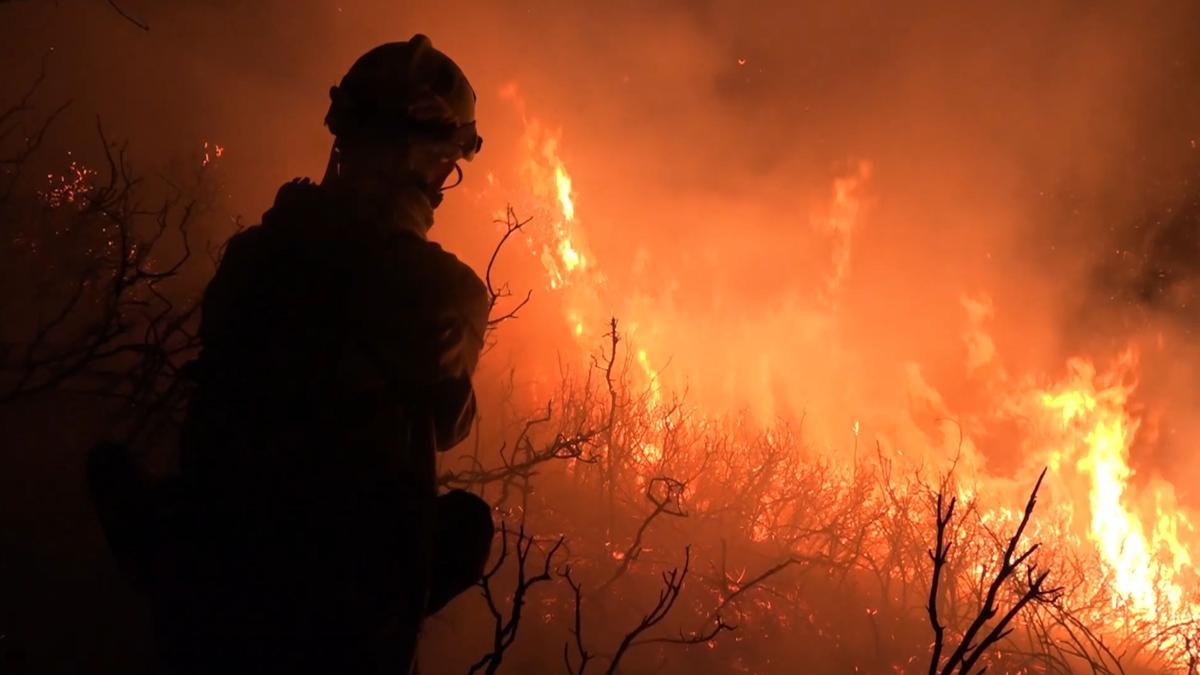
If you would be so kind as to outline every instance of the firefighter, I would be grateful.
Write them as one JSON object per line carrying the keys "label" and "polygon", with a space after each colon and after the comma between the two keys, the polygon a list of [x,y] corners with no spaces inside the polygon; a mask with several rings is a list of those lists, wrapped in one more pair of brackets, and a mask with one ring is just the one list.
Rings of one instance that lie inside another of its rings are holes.
{"label": "firefighter", "polygon": [[[426,238],[448,182],[482,147],[475,123],[475,94],[459,67],[420,34],[407,41],[385,44],[364,54],[331,91],[326,124],[335,137],[326,173],[319,183],[298,179],[282,186],[261,224],[232,237],[202,301],[201,355],[186,369],[195,384],[181,436],[181,471],[172,505],[140,509],[154,517],[127,513],[147,501],[129,498],[132,482],[118,446],[102,446],[91,461],[93,492],[112,545],[149,590],[163,659],[179,673],[408,673],[422,620],[479,579],[494,535],[489,506],[464,491],[437,496],[434,453],[451,448],[467,435],[476,410],[471,378],[481,353],[489,308],[487,289],[470,268]],[[127,525],[141,516],[142,529]]]}

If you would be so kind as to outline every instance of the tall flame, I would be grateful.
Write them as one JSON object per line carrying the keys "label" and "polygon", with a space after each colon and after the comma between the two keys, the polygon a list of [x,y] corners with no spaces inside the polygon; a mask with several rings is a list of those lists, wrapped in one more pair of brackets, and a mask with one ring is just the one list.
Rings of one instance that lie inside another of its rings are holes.
{"label": "tall flame", "polygon": [[561,207],[563,219],[568,222],[574,219],[574,205],[572,197],[572,182],[560,160],[555,167],[555,179],[558,199]]}
{"label": "tall flame", "polygon": [[1150,530],[1137,510],[1130,483],[1135,473],[1129,464],[1130,452],[1141,422],[1127,410],[1135,385],[1130,379],[1137,362],[1133,351],[1125,353],[1111,372],[1098,374],[1093,362],[1081,358],[1070,361],[1068,382],[1041,394],[1042,404],[1055,415],[1064,434],[1061,447],[1053,449],[1052,466],[1078,456],[1073,467],[1090,479],[1088,502],[1090,513],[1088,536],[1095,545],[1111,575],[1116,597],[1129,604],[1137,613],[1152,620],[1163,614],[1172,617],[1196,611],[1185,604],[1185,593],[1177,578],[1184,569],[1193,567],[1191,557],[1180,536],[1192,528],[1175,503],[1173,493],[1161,480],[1150,484],[1155,503]]}
{"label": "tall flame", "polygon": [[[592,336],[585,334],[585,327],[606,326],[618,309],[602,299],[604,278],[592,263],[595,256],[587,249],[581,224],[577,219],[576,201],[578,197],[571,174],[559,152],[561,130],[548,127],[535,117],[526,115],[526,106],[515,83],[501,89],[501,96],[513,103],[522,116],[525,126],[522,144],[526,153],[519,170],[534,198],[540,200],[542,221],[536,225],[530,243],[545,269],[549,288],[562,294],[568,326],[577,338],[590,341]],[[661,386],[647,350],[643,347],[636,350],[636,364],[643,375],[653,403],[661,401]],[[626,325],[636,325],[635,320]]]}

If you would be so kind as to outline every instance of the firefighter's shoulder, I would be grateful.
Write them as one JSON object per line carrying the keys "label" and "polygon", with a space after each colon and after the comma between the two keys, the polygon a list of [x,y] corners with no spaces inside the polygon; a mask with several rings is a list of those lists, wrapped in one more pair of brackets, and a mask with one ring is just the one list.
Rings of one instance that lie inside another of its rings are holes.
{"label": "firefighter's shoulder", "polygon": [[452,291],[456,295],[465,300],[471,300],[480,299],[486,302],[487,294],[485,284],[471,267],[435,242],[425,240],[424,245],[429,263],[434,277],[433,281]]}
{"label": "firefighter's shoulder", "polygon": [[325,200],[320,186],[307,178],[295,178],[281,186],[277,191],[273,205],[263,216],[262,222],[264,226],[270,227],[287,224],[298,220],[307,220],[317,213],[321,211]]}

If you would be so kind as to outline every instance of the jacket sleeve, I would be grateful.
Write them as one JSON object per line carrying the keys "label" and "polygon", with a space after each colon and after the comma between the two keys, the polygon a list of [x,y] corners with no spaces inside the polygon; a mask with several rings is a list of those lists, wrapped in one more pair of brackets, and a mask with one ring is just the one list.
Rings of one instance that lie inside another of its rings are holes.
{"label": "jacket sleeve", "polygon": [[439,314],[437,340],[440,378],[434,389],[434,422],[436,443],[438,450],[446,450],[462,441],[470,432],[476,411],[476,404],[471,378],[477,366],[483,347],[488,317],[488,297],[484,285],[468,267],[454,259],[455,280]]}
{"label": "jacket sleeve", "polygon": [[488,303],[486,291],[482,283],[469,268],[459,263],[461,267],[457,272],[458,277],[448,302],[444,303],[438,322],[438,347],[440,372],[447,377],[470,377],[476,369],[482,349],[487,326]]}

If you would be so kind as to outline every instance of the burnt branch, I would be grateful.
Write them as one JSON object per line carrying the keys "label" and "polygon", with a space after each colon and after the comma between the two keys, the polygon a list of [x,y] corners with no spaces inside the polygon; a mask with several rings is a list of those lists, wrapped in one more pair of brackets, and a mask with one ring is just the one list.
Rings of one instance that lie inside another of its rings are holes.
{"label": "burnt branch", "polygon": [[953,496],[946,505],[945,501],[944,490],[939,490],[936,499],[936,539],[934,549],[928,551],[933,567],[927,608],[930,624],[934,633],[934,639],[928,675],[935,675],[940,662],[944,643],[945,626],[940,621],[938,611],[938,601],[939,586],[943,570],[946,564],[951,546],[947,530],[952,519],[957,500]]}
{"label": "burnt branch", "polygon": [[555,556],[564,543],[564,538],[560,536],[545,554],[541,571],[532,575],[529,567],[530,555],[535,545],[535,538],[525,534],[524,523],[520,526],[511,549],[516,554],[515,581],[510,608],[507,617],[498,605],[492,584],[510,556],[508,539],[510,534],[506,524],[502,521],[500,531],[501,549],[492,567],[485,572],[479,583],[489,611],[494,621],[493,641],[491,650],[470,667],[468,673],[484,672],[490,675],[497,671],[507,650],[516,639],[528,593],[536,585],[551,579],[551,567]]}
{"label": "burnt branch", "polygon": [[507,281],[498,287],[493,283],[493,268],[502,249],[512,236],[521,231],[533,218],[521,219],[517,217],[512,206],[507,206],[504,220],[496,219],[494,223],[505,226],[505,230],[492,252],[485,270],[484,278],[489,300],[488,313],[488,330],[493,329],[505,321],[518,318],[518,312],[528,304],[532,295],[532,289],[528,290],[522,300],[509,310],[497,316],[492,316],[499,301],[514,295]]}
{"label": "burnt branch", "polygon": [[[565,666],[569,675],[584,675],[586,667],[594,655],[587,651],[583,643],[582,634],[582,586],[572,578],[570,566],[567,566],[562,575],[572,590],[574,597],[574,621],[572,630],[573,642],[564,643],[563,654]],[[573,645],[578,665],[572,663],[571,650]]]}
{"label": "burnt branch", "polygon": [[[1012,632],[1011,624],[1017,615],[1030,603],[1051,603],[1060,596],[1062,589],[1045,586],[1050,570],[1040,570],[1032,563],[1025,567],[1023,588],[1006,613],[1001,616],[997,600],[1000,591],[1019,569],[1041,545],[1035,544],[1018,553],[1020,542],[1036,504],[1036,497],[1046,473],[1045,468],[1037,481],[1026,504],[1021,521],[1004,548],[999,566],[987,587],[986,595],[974,619],[964,633],[956,649],[950,655],[939,672],[943,675],[951,675],[956,671],[962,675],[967,675],[986,670],[974,671],[975,666],[987,651]],[[937,589],[931,584],[929,607],[931,625],[935,628],[935,650],[931,657],[930,673],[937,671],[940,648],[937,632],[942,627],[937,615]],[[942,507],[944,486],[938,496],[938,549],[942,551],[942,566],[950,545],[942,543],[952,514],[953,504],[943,514]],[[942,568],[937,563],[938,553],[930,553],[934,560],[935,582]],[[980,634],[999,614],[999,619],[986,633]]]}
{"label": "burnt branch", "polygon": [[135,18],[130,15],[114,0],[107,0],[110,7],[120,15],[125,20],[142,30],[147,32],[151,29],[148,24]]}
{"label": "burnt branch", "polygon": [[1198,653],[1198,649],[1191,636],[1185,637],[1185,652],[1187,659],[1187,675],[1196,675],[1198,667],[1200,664],[1200,653]]}
{"label": "burnt branch", "polygon": [[527,420],[514,443],[503,445],[499,451],[501,466],[484,467],[476,457],[466,458],[473,465],[468,469],[444,473],[438,480],[439,486],[450,488],[480,487],[496,482],[509,483],[515,480],[530,478],[541,464],[556,460],[576,460],[588,463],[597,461],[588,451],[603,430],[580,427],[567,433],[558,432],[549,441],[539,444],[533,439],[532,432],[537,426],[552,420],[553,406],[548,403],[544,414]]}
{"label": "burnt branch", "polygon": [[654,607],[642,617],[638,624],[624,636],[611,659],[606,675],[612,675],[616,672],[621,661],[631,647],[640,644],[648,644],[638,640],[644,633],[659,624],[669,615],[681,592],[689,569],[692,548],[688,545],[685,549],[685,558],[682,566],[674,568],[662,574],[663,587]]}
{"label": "burnt branch", "polygon": [[598,366],[602,368],[610,400],[608,412],[608,427],[611,431],[618,408],[618,393],[616,383],[614,379],[614,368],[616,361],[617,347],[621,340],[620,334],[618,330],[618,320],[613,316],[610,320],[610,331],[603,336],[609,339],[609,350],[605,353],[603,364]]}
{"label": "burnt branch", "polygon": [[714,618],[719,621],[720,612],[736,600],[752,590],[761,586],[772,577],[795,565],[810,564],[813,560],[796,557],[791,557],[766,569],[762,572],[746,581],[735,582],[726,575],[723,581],[727,593],[715,611]]}
{"label": "burnt branch", "polygon": [[643,639],[633,642],[634,646],[653,644],[665,644],[686,645],[705,644],[710,642],[723,632],[736,630],[736,626],[726,623],[720,615],[713,616],[712,624],[710,628],[689,633],[681,632],[676,636]]}
{"label": "burnt branch", "polygon": [[50,129],[62,114],[71,104],[70,100],[65,101],[29,125],[26,118],[34,109],[32,101],[45,82],[50,53],[48,51],[42,58],[37,76],[15,103],[0,111],[0,144],[7,145],[10,138],[15,137],[16,141],[13,148],[0,147],[0,207],[7,206],[23,176],[27,165],[43,144]]}
{"label": "burnt branch", "polygon": [[612,576],[601,588],[606,588],[626,573],[632,563],[637,560],[642,551],[642,543],[644,535],[651,523],[660,515],[667,515],[677,517],[686,517],[688,513],[684,510],[681,502],[685,486],[684,482],[668,477],[662,476],[649,480],[644,496],[654,507],[641,522],[628,549],[623,553],[620,564]]}
{"label": "burnt branch", "polygon": [[[181,367],[197,350],[198,297],[179,302],[163,286],[180,276],[192,257],[190,228],[199,210],[198,202],[174,190],[153,209],[142,208],[142,182],[132,172],[125,159],[125,146],[110,143],[97,119],[97,131],[107,169],[101,182],[93,184],[84,173],[78,186],[72,183],[69,202],[43,206],[43,214],[54,219],[61,231],[74,238],[60,244],[68,249],[53,263],[75,270],[64,279],[54,278],[46,282],[47,296],[36,296],[39,314],[27,337],[5,347],[0,364],[0,404],[58,389],[121,398],[142,411],[158,409],[159,399],[175,390]],[[58,305],[46,315],[45,306]]]}

